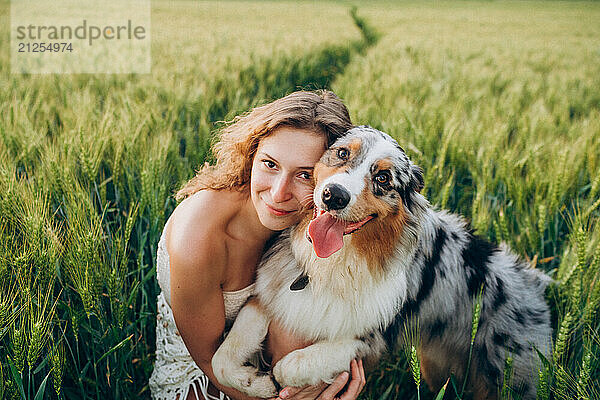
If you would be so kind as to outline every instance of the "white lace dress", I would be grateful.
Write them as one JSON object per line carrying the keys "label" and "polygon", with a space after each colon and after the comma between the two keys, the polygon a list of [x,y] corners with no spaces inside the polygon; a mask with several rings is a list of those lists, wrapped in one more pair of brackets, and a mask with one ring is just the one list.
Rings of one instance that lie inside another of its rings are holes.
{"label": "white lace dress", "polygon": [[[216,400],[229,399],[221,391],[218,398],[208,393],[209,379],[196,364],[189,353],[176,327],[170,304],[170,275],[169,256],[166,249],[164,230],[157,248],[157,279],[162,290],[157,299],[156,354],[154,369],[149,381],[152,398],[156,400],[185,400],[192,387],[197,398],[201,399],[198,390],[205,399]],[[226,331],[230,328],[240,309],[254,290],[254,283],[246,288],[233,292],[223,292],[226,323]]]}

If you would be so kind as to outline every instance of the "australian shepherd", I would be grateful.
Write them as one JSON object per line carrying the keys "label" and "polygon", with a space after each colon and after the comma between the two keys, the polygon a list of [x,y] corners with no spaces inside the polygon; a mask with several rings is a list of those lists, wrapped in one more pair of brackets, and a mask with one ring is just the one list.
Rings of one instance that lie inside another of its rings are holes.
{"label": "australian shepherd", "polygon": [[[351,130],[326,151],[315,167],[314,212],[297,225],[283,232],[265,254],[257,271],[256,294],[241,310],[230,332],[211,360],[218,381],[253,396],[266,398],[276,395],[276,385],[298,387],[327,382],[349,367],[352,359],[361,358],[372,365],[385,353],[407,340],[403,333],[410,322],[418,324],[416,346],[424,379],[432,390],[438,391],[452,374],[460,384],[467,378],[466,395],[478,399],[498,399],[507,357],[512,357],[511,389],[525,399],[534,399],[540,361],[538,351],[548,357],[551,343],[550,313],[543,297],[548,278],[537,270],[530,268],[504,245],[496,246],[474,234],[461,216],[433,209],[420,192],[423,186],[422,170],[411,162],[399,144],[386,134],[365,125]],[[262,347],[270,321],[275,320],[298,336],[314,344],[288,354],[273,367],[272,374],[259,373],[247,360]],[[469,364],[474,303],[480,299],[480,317]]]}

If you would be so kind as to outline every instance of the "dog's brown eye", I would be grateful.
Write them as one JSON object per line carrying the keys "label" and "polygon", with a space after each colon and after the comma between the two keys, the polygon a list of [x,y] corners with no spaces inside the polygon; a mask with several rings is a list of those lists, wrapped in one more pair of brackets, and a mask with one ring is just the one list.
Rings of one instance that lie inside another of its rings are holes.
{"label": "dog's brown eye", "polygon": [[344,148],[340,148],[337,153],[338,157],[343,160],[347,160],[349,156],[349,152],[348,150]]}
{"label": "dog's brown eye", "polygon": [[386,184],[390,182],[390,179],[389,174],[388,174],[384,172],[379,172],[375,177],[376,182],[380,184]]}

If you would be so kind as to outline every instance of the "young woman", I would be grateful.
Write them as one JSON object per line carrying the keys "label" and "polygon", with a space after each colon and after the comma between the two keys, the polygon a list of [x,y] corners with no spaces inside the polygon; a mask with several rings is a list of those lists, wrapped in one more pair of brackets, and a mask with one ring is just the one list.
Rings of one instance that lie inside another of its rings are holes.
{"label": "young woman", "polygon": [[[255,108],[222,130],[220,140],[212,147],[217,163],[213,166],[206,165],[176,195],[182,201],[166,223],[158,248],[157,278],[162,291],[158,298],[156,363],[150,382],[153,399],[222,399],[226,396],[246,400],[247,396],[216,381],[211,366],[211,359],[244,302],[253,292],[256,267],[268,242],[278,232],[296,223],[312,206],[312,169],[325,149],[352,126],[346,107],[331,91],[296,92],[263,106]],[[340,393],[350,376],[343,372],[329,387],[285,388],[278,396],[288,399],[331,399],[339,395],[344,400],[355,400],[365,383],[362,361],[352,361],[351,380],[344,392]],[[308,345],[297,340],[279,326],[270,326],[267,346],[273,363],[292,350]]]}

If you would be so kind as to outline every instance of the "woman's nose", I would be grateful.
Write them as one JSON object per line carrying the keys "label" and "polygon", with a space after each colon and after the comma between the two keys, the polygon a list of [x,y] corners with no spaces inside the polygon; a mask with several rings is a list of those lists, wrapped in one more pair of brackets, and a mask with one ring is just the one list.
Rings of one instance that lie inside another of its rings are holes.
{"label": "woman's nose", "polygon": [[288,200],[292,197],[291,189],[291,185],[289,177],[283,174],[276,178],[271,188],[271,197],[274,202],[279,203],[284,202]]}

